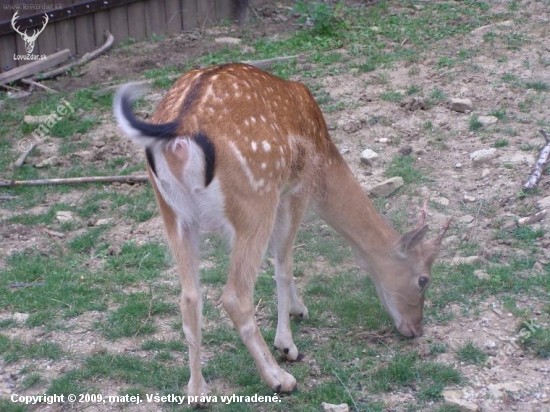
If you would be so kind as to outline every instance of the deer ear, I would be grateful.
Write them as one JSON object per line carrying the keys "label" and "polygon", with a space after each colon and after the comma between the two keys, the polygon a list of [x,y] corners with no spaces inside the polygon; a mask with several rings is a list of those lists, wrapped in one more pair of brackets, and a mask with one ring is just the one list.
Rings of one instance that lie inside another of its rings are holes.
{"label": "deer ear", "polygon": [[397,252],[401,255],[406,256],[407,252],[413,249],[419,245],[423,240],[429,229],[429,226],[426,224],[402,236],[397,243],[395,248]]}

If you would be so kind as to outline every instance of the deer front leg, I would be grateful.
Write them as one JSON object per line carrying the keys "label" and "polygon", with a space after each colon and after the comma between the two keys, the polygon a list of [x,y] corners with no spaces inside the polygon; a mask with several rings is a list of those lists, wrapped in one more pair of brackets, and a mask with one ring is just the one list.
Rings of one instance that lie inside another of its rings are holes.
{"label": "deer front leg", "polygon": [[[264,382],[276,392],[292,392],[296,386],[296,380],[293,376],[286,372],[277,364],[263,338],[256,323],[254,316],[253,290],[256,276],[268,242],[269,234],[248,233],[241,236],[237,235],[232,253],[230,273],[222,297],[222,303],[246,347],[251,355]],[[266,232],[260,228],[257,232]]]}
{"label": "deer front leg", "polygon": [[292,268],[293,264],[293,244],[308,201],[305,195],[299,196],[290,196],[282,200],[279,206],[275,228],[272,235],[271,242],[275,265],[275,277],[277,285],[278,309],[278,325],[274,344],[283,360],[295,361],[301,360],[302,356],[293,341],[290,325],[290,316],[300,319],[308,318],[308,310],[298,295],[294,281]]}

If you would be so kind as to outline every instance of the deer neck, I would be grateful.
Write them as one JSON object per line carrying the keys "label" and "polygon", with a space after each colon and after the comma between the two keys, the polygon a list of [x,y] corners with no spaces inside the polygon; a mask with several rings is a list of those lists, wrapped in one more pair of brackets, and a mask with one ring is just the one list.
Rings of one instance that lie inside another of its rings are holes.
{"label": "deer neck", "polygon": [[344,160],[338,155],[337,159],[333,159],[329,167],[324,170],[323,181],[319,188],[314,204],[315,211],[330,225],[345,238],[352,248],[356,256],[359,265],[374,277],[378,272],[379,262],[383,262],[400,237],[398,233],[376,209],[373,203],[355,178]]}

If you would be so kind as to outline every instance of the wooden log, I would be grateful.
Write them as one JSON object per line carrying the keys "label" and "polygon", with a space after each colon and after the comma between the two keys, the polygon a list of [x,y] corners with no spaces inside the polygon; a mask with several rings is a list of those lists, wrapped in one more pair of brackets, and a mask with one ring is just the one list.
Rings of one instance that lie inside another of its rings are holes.
{"label": "wooden log", "polygon": [[66,49],[50,55],[44,60],[38,60],[24,65],[4,73],[0,74],[0,85],[2,85],[25,78],[32,76],[38,73],[56,66],[68,59],[70,54],[70,50]]}
{"label": "wooden log", "polygon": [[548,163],[550,155],[550,138],[544,130],[540,130],[540,132],[543,136],[547,142],[541,151],[538,158],[536,162],[532,173],[530,177],[523,187],[524,190],[529,190],[534,188],[537,184],[544,170],[545,165]]}
{"label": "wooden log", "polygon": [[147,175],[130,175],[126,176],[97,176],[87,177],[67,178],[47,179],[25,180],[21,181],[0,179],[0,187],[31,186],[64,184],[87,183],[108,183],[119,182],[130,183],[145,182],[149,180]]}

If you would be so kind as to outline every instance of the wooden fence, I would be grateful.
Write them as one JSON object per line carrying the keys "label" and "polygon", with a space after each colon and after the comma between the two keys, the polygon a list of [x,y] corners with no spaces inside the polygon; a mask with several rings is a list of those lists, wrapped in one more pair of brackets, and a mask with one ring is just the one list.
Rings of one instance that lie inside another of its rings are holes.
{"label": "wooden fence", "polygon": [[[17,10],[15,25],[19,32],[30,36],[44,27],[43,31],[37,36],[32,55],[47,55],[63,49],[69,49],[73,55],[81,56],[104,43],[104,30],[108,30],[113,34],[116,43],[129,37],[138,40],[156,35],[171,34],[211,24],[222,19],[235,19],[238,6],[248,5],[248,1],[244,0],[65,0],[3,0],[0,9],[0,73],[30,62],[16,57],[28,54],[22,36],[13,29],[12,18]],[[263,0],[252,0],[251,5],[258,5]],[[44,28],[46,12],[48,21]]]}

